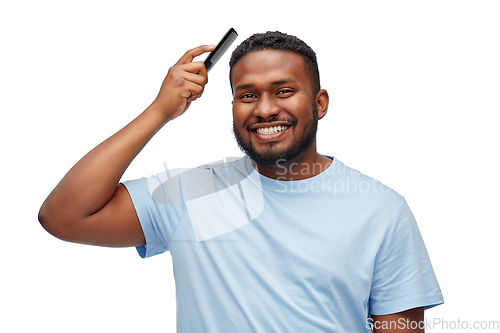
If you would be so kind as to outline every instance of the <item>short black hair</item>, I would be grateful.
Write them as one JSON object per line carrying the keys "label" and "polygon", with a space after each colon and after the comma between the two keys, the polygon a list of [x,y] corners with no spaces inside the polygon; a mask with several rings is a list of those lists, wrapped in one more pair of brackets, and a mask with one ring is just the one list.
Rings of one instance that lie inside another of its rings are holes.
{"label": "short black hair", "polygon": [[229,77],[231,86],[232,88],[232,70],[235,64],[244,56],[249,53],[256,51],[260,51],[268,49],[273,50],[289,51],[297,53],[301,55],[309,72],[312,85],[312,91],[314,95],[320,90],[320,84],[319,71],[315,52],[303,41],[295,36],[290,35],[277,31],[273,32],[269,31],[268,32],[255,34],[243,41],[233,52],[230,59],[230,70]]}

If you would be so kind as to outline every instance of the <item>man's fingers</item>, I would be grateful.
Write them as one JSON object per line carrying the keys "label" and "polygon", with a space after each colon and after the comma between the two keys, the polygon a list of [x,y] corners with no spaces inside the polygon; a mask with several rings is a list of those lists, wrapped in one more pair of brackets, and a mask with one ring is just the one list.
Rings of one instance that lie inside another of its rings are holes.
{"label": "man's fingers", "polygon": [[187,102],[191,102],[200,97],[204,89],[204,87],[192,82],[187,81],[184,83],[184,87],[182,95],[185,98]]}
{"label": "man's fingers", "polygon": [[177,65],[185,64],[193,61],[194,58],[204,53],[209,52],[215,49],[215,45],[204,45],[192,49],[186,52],[179,60],[176,64]]}
{"label": "man's fingers", "polygon": [[190,82],[195,84],[203,88],[206,83],[206,79],[203,76],[186,72],[182,77],[182,83],[186,82]]}
{"label": "man's fingers", "polygon": [[198,75],[202,76],[205,80],[205,84],[209,83],[208,82],[208,74],[205,66],[203,63],[203,65],[198,73]]}
{"label": "man's fingers", "polygon": [[200,84],[204,84],[208,83],[208,75],[206,69],[203,62],[192,62],[185,64],[176,66],[176,69],[181,71],[183,72],[182,76],[185,76],[187,74],[192,74],[196,76],[189,75],[191,76],[188,77],[192,77],[193,82],[196,82]]}
{"label": "man's fingers", "polygon": [[169,69],[168,73],[163,82],[158,95],[153,104],[165,115],[168,120],[174,119],[185,112],[193,100],[197,99],[201,95],[208,80],[206,69],[203,62],[193,62],[194,58],[204,53],[209,52],[215,49],[215,45],[205,45],[190,50],[173,66]]}
{"label": "man's fingers", "polygon": [[206,73],[206,69],[203,62],[197,62],[199,61],[195,62],[191,62],[184,64],[180,65],[176,65],[177,67],[178,68],[183,70],[183,71],[195,74],[199,74],[205,76],[204,73]]}

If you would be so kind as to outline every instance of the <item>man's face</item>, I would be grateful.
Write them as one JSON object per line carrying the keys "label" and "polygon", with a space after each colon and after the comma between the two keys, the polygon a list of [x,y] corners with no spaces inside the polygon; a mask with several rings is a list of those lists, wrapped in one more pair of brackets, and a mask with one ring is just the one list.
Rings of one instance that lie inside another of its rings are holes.
{"label": "man's face", "polygon": [[240,59],[232,69],[232,82],[234,95],[233,104],[233,128],[234,134],[240,148],[256,162],[263,165],[276,165],[279,159],[281,163],[289,162],[310,149],[316,149],[314,145],[317,127],[318,115],[315,98],[312,89],[312,83],[302,56],[294,52],[274,50],[253,51]]}

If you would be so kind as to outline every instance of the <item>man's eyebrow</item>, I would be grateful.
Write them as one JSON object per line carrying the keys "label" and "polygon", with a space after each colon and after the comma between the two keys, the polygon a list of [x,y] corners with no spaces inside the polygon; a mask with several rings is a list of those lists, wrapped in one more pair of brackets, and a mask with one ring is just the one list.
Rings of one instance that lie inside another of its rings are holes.
{"label": "man's eyebrow", "polygon": [[288,78],[286,79],[275,81],[271,83],[273,86],[286,84],[290,83],[294,83],[297,82],[297,81],[291,78]]}
{"label": "man's eyebrow", "polygon": [[[290,83],[294,83],[297,82],[297,81],[291,78],[287,78],[287,79],[278,80],[271,83],[272,86],[277,86]],[[251,84],[247,84],[237,85],[235,89],[236,90],[244,90],[254,88],[255,86],[254,84],[250,83]]]}
{"label": "man's eyebrow", "polygon": [[244,90],[249,89],[254,87],[254,84],[245,84],[241,85],[237,85],[235,89],[236,90]]}

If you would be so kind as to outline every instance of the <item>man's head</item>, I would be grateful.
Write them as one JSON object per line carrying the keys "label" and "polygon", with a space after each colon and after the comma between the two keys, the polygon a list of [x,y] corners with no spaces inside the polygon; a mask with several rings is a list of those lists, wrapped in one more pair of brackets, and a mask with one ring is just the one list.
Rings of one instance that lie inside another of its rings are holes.
{"label": "man's head", "polygon": [[233,93],[233,132],[240,148],[255,161],[259,164],[269,166],[288,163],[300,156],[311,156],[316,154],[315,140],[318,120],[326,114],[328,103],[328,93],[320,89],[318,69],[315,54],[304,42],[295,37],[276,32],[267,33],[254,35],[239,45],[232,55],[230,62],[231,71],[230,76]]}

